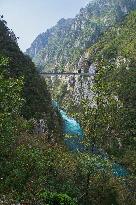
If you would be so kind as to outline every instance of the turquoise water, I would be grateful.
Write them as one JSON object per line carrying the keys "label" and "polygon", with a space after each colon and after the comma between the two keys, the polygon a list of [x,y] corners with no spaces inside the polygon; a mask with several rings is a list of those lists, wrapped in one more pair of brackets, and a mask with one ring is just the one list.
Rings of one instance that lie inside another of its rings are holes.
{"label": "turquoise water", "polygon": [[63,124],[64,122],[63,126],[63,130],[65,134],[72,135],[76,135],[81,139],[83,139],[83,131],[80,126],[80,125],[77,121],[72,118],[67,116],[67,113],[62,110],[60,110],[60,113],[63,119]]}
{"label": "turquoise water", "polygon": [[[76,120],[71,117],[68,116],[67,113],[60,108],[57,102],[53,101],[53,107],[57,108],[58,109],[63,120],[63,130],[64,134],[70,135],[72,137],[68,138],[65,138],[65,143],[69,148],[71,151],[80,152],[89,152],[97,155],[103,158],[103,160],[107,160],[108,158],[107,154],[103,151],[99,152],[101,151],[97,148],[95,148],[95,152],[92,151],[92,147],[91,149],[86,146],[82,143],[83,137],[83,131],[80,125]],[[128,172],[126,168],[121,165],[117,164],[118,163],[113,163],[112,166],[112,171],[113,175],[119,177],[123,177],[128,175]]]}
{"label": "turquoise water", "polygon": [[53,101],[53,106],[58,109],[60,113],[63,120],[63,130],[64,134],[72,135],[73,136],[78,136],[78,137],[81,141],[83,138],[83,131],[80,125],[76,120],[71,117],[68,116],[66,112],[61,109],[60,108],[57,102]]}

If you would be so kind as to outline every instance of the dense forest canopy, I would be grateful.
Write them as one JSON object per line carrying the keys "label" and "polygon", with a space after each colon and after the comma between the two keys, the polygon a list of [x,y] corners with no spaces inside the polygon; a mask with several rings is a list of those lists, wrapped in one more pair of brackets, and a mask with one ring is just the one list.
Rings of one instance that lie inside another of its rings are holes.
{"label": "dense forest canopy", "polygon": [[[61,19],[54,27],[39,35],[25,54],[21,52],[18,46],[16,37],[13,31],[8,28],[2,14],[0,21],[0,175],[0,204],[5,205],[21,204],[42,205],[135,205],[136,201],[135,189],[136,175],[135,151],[136,137],[136,39],[135,31],[136,31],[136,0],[115,0],[117,1],[103,0],[94,0],[85,7],[81,9],[79,14],[73,19]],[[73,83],[71,87],[71,76],[65,78],[61,77],[47,78],[41,77],[38,72],[42,70],[52,72],[66,72],[71,71],[85,73],[91,72],[91,77],[80,76],[72,77]],[[83,140],[79,140],[79,136],[74,136],[64,133],[64,124],[68,124],[69,120],[74,123],[73,117],[79,123],[83,132]],[[44,122],[45,123],[41,131],[38,126]],[[64,108],[65,112],[60,109],[60,105]],[[30,56],[36,64],[31,61]],[[63,115],[67,112],[68,116]]]}

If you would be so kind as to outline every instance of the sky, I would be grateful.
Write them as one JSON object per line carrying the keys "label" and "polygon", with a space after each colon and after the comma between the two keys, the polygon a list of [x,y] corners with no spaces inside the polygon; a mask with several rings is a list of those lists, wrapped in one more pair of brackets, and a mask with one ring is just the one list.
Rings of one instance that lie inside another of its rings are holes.
{"label": "sky", "polygon": [[24,51],[28,48],[29,48],[34,39],[41,33],[46,31],[46,29],[50,28],[56,24],[61,18],[70,18],[75,17],[75,15],[79,13],[80,8],[85,7],[85,5],[90,1],[88,0],[0,0],[0,15],[4,15],[4,20],[6,20],[8,24],[8,27],[13,30],[17,37],[19,37],[18,44],[22,51]]}

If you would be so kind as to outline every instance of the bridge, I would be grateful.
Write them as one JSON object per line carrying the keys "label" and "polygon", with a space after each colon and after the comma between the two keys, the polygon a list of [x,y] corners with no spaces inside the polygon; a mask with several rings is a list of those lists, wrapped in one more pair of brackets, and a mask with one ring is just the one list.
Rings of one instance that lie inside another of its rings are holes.
{"label": "bridge", "polygon": [[45,72],[41,72],[40,75],[47,76],[73,76],[71,75],[76,76],[94,76],[94,74],[90,73],[74,73],[70,72],[64,73],[55,73]]}

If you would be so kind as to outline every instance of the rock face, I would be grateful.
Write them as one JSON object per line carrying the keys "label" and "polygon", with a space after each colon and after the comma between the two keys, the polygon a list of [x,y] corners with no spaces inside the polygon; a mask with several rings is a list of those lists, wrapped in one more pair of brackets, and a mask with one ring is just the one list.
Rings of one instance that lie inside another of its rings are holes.
{"label": "rock face", "polygon": [[[47,30],[46,32],[39,35],[32,44],[30,48],[28,50],[27,48],[26,54],[28,54],[31,58],[35,58],[39,53],[41,51],[50,46],[52,47],[51,51],[50,52],[50,47],[48,53],[46,53],[42,56],[42,59],[39,58],[39,61],[37,57],[37,61],[34,61],[39,64],[38,65],[44,64],[44,60],[46,62],[49,58],[49,56],[53,55],[53,53],[57,52],[62,39],[64,39],[66,35],[67,36],[72,24],[73,20],[74,19],[69,19],[65,20],[63,17],[57,24],[56,26],[52,27],[52,28]],[[42,60],[42,63],[38,63],[41,60]],[[59,40],[59,41],[56,40],[60,39]]]}
{"label": "rock face", "polygon": [[[89,52],[89,48],[97,42],[104,32],[117,23],[121,22],[131,11],[136,9],[136,0],[93,0],[84,8],[80,9],[79,14],[72,19],[61,19],[55,26],[43,33],[38,36],[26,52],[33,60],[36,63],[38,71],[42,70],[48,72],[79,72],[83,73],[90,72],[93,76],[97,70],[97,62],[95,66],[93,61],[92,56]],[[72,100],[76,105],[80,103],[82,99],[87,99],[91,100],[93,96],[93,92],[90,92],[93,81],[93,79],[89,77],[77,77],[76,75],[74,80],[72,75],[65,78],[60,77],[47,78],[47,83],[53,94],[52,98],[58,101],[58,98],[60,104],[68,99]],[[99,52],[96,47],[93,52],[94,56]]]}
{"label": "rock face", "polygon": [[65,70],[72,70],[76,69],[80,58],[84,51],[97,41],[98,37],[106,30],[116,22],[122,20],[122,18],[132,10],[136,9],[136,0],[94,0],[85,7],[81,9],[78,15],[73,19],[62,19],[57,23],[58,24],[45,32],[39,35],[32,44],[31,46],[26,52],[33,60],[38,66],[39,70],[53,71],[56,70],[60,71]]}

